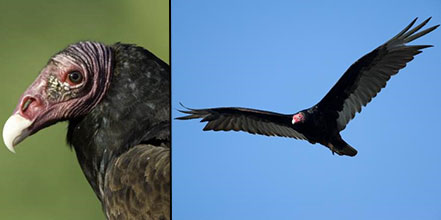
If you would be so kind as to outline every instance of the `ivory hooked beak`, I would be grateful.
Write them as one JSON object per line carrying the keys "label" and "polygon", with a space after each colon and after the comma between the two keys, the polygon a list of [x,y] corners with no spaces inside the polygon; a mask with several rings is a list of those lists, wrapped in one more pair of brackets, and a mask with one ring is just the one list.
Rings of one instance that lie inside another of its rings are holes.
{"label": "ivory hooked beak", "polygon": [[6,146],[11,152],[15,153],[14,147],[22,141],[27,137],[28,137],[30,133],[27,129],[32,123],[31,121],[25,118],[19,114],[17,112],[8,118],[3,128],[3,139]]}

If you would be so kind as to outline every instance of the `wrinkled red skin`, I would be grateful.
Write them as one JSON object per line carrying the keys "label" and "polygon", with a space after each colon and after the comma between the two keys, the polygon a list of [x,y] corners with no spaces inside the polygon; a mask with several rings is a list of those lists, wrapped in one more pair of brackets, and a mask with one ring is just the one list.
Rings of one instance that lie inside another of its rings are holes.
{"label": "wrinkled red skin", "polygon": [[[100,57],[83,45],[94,44],[89,42],[80,43],[69,46],[66,50],[73,48],[77,50],[82,46],[86,48],[83,52],[83,60],[89,58],[88,62],[88,66],[80,61],[75,59],[63,51],[51,58],[47,65],[35,80],[22,95],[13,113],[18,114],[32,122],[31,126],[28,127],[25,132],[29,135],[31,135],[38,131],[59,121],[62,121],[68,118],[77,117],[87,113],[102,97],[110,81],[111,55]],[[55,77],[58,83],[72,91],[78,96],[63,96],[63,91],[56,93],[57,97],[50,93],[48,89],[52,86],[48,79],[52,76]],[[82,76],[82,81],[78,83],[74,83],[70,81],[68,75],[74,71],[80,72]]]}
{"label": "wrinkled red skin", "polygon": [[293,114],[293,119],[294,123],[293,124],[304,121],[304,116],[302,112],[300,112],[298,113],[294,115]]}

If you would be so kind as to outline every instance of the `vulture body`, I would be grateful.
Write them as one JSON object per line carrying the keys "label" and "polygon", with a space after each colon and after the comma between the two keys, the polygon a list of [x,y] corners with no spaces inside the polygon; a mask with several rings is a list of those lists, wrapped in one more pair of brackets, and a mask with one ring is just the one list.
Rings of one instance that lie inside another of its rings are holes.
{"label": "vulture body", "polygon": [[22,96],[13,114],[4,125],[3,135],[6,146],[13,151],[13,147],[28,136],[59,121],[68,120],[67,142],[74,148],[80,165],[87,179],[101,203],[107,219],[170,219],[170,70],[169,66],[151,53],[143,48],[134,45],[118,43],[110,46],[95,42],[79,42],[68,47],[52,57],[35,81]]}
{"label": "vulture body", "polygon": [[355,156],[358,152],[343,140],[340,133],[346,126],[350,120],[354,118],[356,112],[360,112],[362,107],[367,105],[386,85],[387,81],[401,69],[418,54],[431,45],[405,45],[408,43],[436,29],[439,25],[434,26],[418,32],[430,19],[411,29],[417,19],[413,20],[410,24],[394,37],[382,45],[362,57],[353,64],[349,68],[325,96],[322,100],[312,107],[293,114],[282,114],[254,109],[229,107],[223,108],[193,109],[181,110],[179,111],[188,115],[176,118],[183,120],[201,118],[201,122],[208,122],[203,130],[226,131],[243,131],[253,134],[287,137],[306,140],[313,144],[320,143],[339,155]]}

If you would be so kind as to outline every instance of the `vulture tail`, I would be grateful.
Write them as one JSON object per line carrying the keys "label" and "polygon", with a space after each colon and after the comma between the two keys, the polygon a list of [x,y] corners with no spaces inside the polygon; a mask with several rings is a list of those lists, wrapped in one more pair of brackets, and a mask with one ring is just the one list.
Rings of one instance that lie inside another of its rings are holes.
{"label": "vulture tail", "polygon": [[357,154],[357,150],[348,144],[340,137],[339,140],[334,141],[330,143],[329,144],[328,146],[331,150],[334,154],[334,152],[340,155],[353,156],[354,156]]}

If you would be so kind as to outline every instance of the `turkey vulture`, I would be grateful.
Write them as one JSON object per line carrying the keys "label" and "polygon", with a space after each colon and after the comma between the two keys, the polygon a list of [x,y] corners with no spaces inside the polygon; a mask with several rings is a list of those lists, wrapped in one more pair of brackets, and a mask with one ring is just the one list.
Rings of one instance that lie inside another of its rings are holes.
{"label": "turkey vulture", "polygon": [[382,45],[362,57],[349,67],[343,75],[325,96],[322,100],[312,107],[293,114],[281,114],[273,112],[244,108],[227,107],[217,108],[178,110],[187,115],[176,118],[182,120],[200,118],[207,123],[203,130],[244,131],[253,134],[287,137],[306,140],[313,144],[319,143],[340,155],[355,156],[358,152],[343,140],[340,133],[357,112],[361,111],[362,106],[366,106],[386,85],[386,82],[418,54],[431,45],[405,45],[408,43],[436,29],[439,25],[434,26],[422,31],[418,32],[430,19],[430,17],[419,25],[411,29],[417,19],[415,19],[405,28],[394,37]]}
{"label": "turkey vulture", "polygon": [[14,147],[26,138],[42,129],[60,121],[68,121],[67,142],[75,150],[80,165],[87,179],[101,203],[107,219],[170,219],[170,74],[170,68],[167,64],[145,49],[136,45],[117,43],[109,46],[101,43],[87,41],[73,44],[52,57],[36,79],[22,95],[16,109],[4,125],[3,134],[5,145],[14,153]]}

